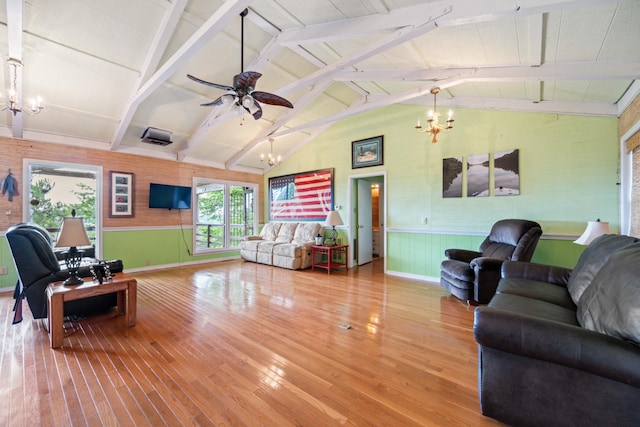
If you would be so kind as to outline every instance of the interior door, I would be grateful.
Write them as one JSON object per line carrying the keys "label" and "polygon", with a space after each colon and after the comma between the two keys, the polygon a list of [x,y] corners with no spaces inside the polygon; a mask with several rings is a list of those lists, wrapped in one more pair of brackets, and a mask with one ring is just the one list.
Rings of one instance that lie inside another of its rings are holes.
{"label": "interior door", "polygon": [[371,262],[373,258],[372,237],[372,208],[371,185],[368,181],[361,179],[358,182],[358,196],[357,219],[358,223],[357,234],[358,243],[357,264],[362,265]]}

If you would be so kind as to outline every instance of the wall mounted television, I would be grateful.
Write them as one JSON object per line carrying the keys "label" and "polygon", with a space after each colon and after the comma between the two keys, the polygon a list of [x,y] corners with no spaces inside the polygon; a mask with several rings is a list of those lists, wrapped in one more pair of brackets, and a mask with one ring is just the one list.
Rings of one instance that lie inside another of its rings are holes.
{"label": "wall mounted television", "polygon": [[154,183],[150,183],[149,194],[149,208],[178,209],[191,209],[191,198],[192,188],[190,187],[171,185]]}

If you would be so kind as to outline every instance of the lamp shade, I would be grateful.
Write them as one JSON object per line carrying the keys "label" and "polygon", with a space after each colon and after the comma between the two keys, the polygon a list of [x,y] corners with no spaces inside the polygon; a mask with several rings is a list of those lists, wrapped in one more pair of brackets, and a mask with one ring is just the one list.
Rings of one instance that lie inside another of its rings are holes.
{"label": "lamp shade", "polygon": [[594,239],[603,234],[608,234],[610,231],[608,222],[602,222],[598,219],[597,221],[589,221],[586,228],[584,232],[574,243],[582,245],[589,245]]}
{"label": "lamp shade", "polygon": [[343,221],[338,211],[332,210],[328,215],[326,219],[325,224],[331,226],[336,226],[343,225]]}
{"label": "lamp shade", "polygon": [[83,217],[65,217],[60,229],[55,247],[68,247],[87,246],[91,244],[83,223]]}

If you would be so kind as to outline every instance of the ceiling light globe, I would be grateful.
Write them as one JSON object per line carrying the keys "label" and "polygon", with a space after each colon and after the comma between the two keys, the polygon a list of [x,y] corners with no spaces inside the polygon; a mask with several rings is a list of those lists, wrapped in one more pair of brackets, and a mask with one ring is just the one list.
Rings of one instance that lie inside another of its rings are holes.
{"label": "ceiling light globe", "polygon": [[242,100],[242,104],[244,108],[250,109],[254,104],[254,101],[252,96],[250,95],[245,95]]}

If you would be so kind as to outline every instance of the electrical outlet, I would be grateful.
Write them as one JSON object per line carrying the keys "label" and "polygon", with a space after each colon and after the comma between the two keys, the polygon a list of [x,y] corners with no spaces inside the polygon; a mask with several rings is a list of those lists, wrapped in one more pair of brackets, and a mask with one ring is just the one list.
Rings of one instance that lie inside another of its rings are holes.
{"label": "electrical outlet", "polygon": [[0,275],[4,275],[8,274],[8,270],[6,266],[0,266]]}

